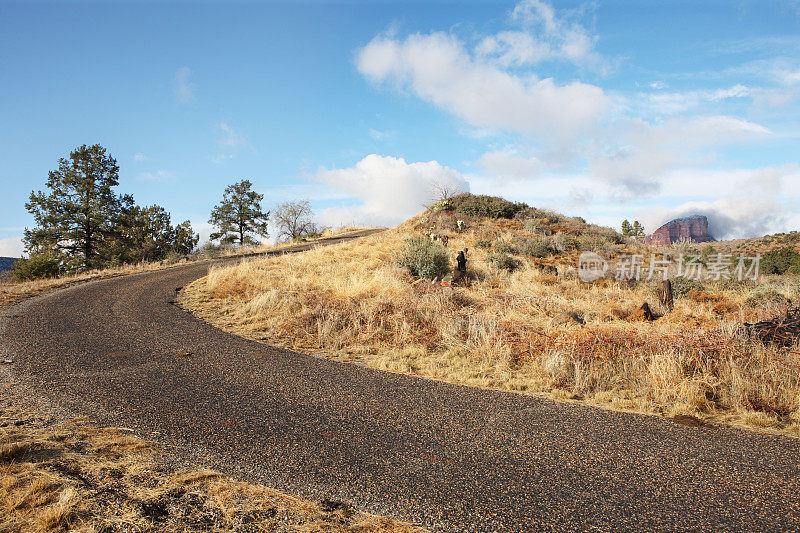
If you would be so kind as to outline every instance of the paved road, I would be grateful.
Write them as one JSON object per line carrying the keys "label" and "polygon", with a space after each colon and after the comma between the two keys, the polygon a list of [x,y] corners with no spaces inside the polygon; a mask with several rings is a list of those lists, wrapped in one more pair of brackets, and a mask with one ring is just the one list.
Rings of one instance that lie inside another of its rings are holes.
{"label": "paved road", "polygon": [[658,418],[625,414],[511,394],[483,391],[376,371],[281,350],[220,332],[173,305],[176,289],[207,273],[209,264],[192,265],[87,283],[17,304],[2,323],[0,341],[16,356],[15,373],[42,393],[107,422],[132,427],[164,443],[211,455],[214,463],[230,473],[306,496],[340,498],[360,507],[448,531],[619,530],[800,530],[800,441],[732,429],[689,428]]}

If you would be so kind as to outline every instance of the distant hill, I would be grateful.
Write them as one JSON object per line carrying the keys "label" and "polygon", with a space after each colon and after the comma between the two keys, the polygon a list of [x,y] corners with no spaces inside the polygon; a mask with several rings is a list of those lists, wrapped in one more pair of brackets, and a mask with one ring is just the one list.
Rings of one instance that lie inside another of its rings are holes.
{"label": "distant hill", "polygon": [[6,272],[11,270],[14,264],[19,258],[5,257],[0,257],[0,273]]}
{"label": "distant hill", "polygon": [[714,244],[715,250],[720,253],[726,253],[737,254],[742,253],[747,254],[764,253],[773,250],[777,250],[785,248],[791,248],[800,252],[800,232],[796,231],[792,231],[788,233],[778,233],[761,237],[723,241]]}

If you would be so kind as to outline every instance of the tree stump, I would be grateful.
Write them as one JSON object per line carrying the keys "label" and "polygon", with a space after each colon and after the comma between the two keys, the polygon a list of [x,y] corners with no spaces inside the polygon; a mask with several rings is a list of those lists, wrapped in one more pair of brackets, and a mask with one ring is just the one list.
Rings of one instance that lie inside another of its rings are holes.
{"label": "tree stump", "polygon": [[671,280],[666,279],[662,281],[660,285],[659,292],[659,296],[660,302],[668,311],[672,311],[674,306],[673,290]]}
{"label": "tree stump", "polygon": [[452,284],[462,283],[466,278],[466,265],[467,261],[466,256],[468,249],[459,252],[456,259],[457,265],[453,272]]}

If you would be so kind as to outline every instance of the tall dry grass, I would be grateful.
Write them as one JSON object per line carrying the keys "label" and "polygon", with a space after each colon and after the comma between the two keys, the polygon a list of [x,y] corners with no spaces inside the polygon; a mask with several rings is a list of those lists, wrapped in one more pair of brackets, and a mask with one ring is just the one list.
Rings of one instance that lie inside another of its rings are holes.
{"label": "tall dry grass", "polygon": [[248,337],[341,360],[358,362],[383,370],[419,375],[461,384],[548,395],[629,410],[666,415],[689,415],[706,420],[762,427],[794,435],[800,430],[798,403],[800,396],[800,351],[754,345],[737,332],[741,321],[768,318],[800,295],[797,279],[765,279],[756,284],[706,283],[677,300],[674,311],[652,323],[636,320],[636,310],[646,301],[659,310],[655,283],[600,282],[588,285],[577,280],[573,267],[577,252],[545,260],[560,263],[558,277],[541,274],[541,260],[519,257],[523,267],[511,273],[493,268],[485,261],[491,251],[473,246],[488,235],[494,242],[510,242],[525,231],[517,221],[472,222],[467,230],[450,234],[449,250],[470,249],[468,266],[474,278],[469,287],[448,288],[415,281],[395,264],[395,254],[406,237],[419,234],[423,223],[416,219],[394,230],[360,240],[289,256],[270,257],[212,270],[208,276],[188,286],[182,296],[183,305],[216,325]]}

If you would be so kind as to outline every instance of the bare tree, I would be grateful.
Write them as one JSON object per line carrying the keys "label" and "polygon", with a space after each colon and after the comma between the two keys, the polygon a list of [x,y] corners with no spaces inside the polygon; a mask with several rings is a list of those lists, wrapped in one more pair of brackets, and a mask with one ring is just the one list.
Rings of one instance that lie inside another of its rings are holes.
{"label": "bare tree", "polygon": [[277,207],[272,215],[279,231],[279,235],[292,240],[297,240],[312,233],[316,233],[318,229],[316,225],[311,219],[313,212],[309,201],[304,200],[286,202]]}
{"label": "bare tree", "polygon": [[423,203],[423,207],[428,208],[443,201],[448,200],[462,193],[466,192],[462,186],[448,181],[440,177],[433,180],[429,187],[430,198],[429,203]]}

